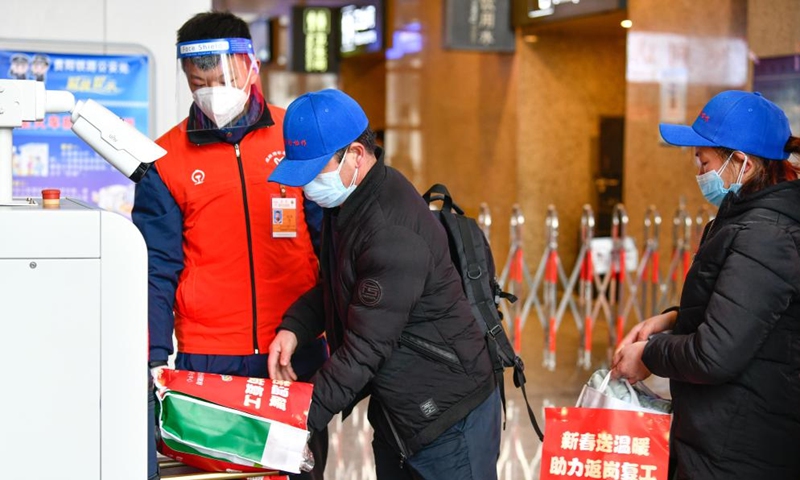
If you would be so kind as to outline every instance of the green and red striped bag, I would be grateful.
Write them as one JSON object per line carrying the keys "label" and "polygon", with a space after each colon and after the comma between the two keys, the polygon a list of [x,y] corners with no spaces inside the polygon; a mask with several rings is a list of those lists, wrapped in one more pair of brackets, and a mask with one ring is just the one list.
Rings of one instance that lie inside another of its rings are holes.
{"label": "green and red striped bag", "polygon": [[227,472],[271,472],[277,470],[299,474],[302,465],[307,464],[306,451],[308,436],[306,424],[313,388],[311,384],[186,371],[162,369],[155,380],[158,388],[157,395],[159,406],[158,419],[161,436],[161,453],[188,465],[208,471]]}

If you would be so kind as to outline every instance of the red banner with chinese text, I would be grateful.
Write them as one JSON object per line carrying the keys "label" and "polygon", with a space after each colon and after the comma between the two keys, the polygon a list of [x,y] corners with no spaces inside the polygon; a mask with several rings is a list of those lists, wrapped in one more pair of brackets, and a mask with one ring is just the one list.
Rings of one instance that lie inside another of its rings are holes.
{"label": "red banner with chinese text", "polygon": [[542,451],[540,480],[555,480],[573,477],[593,479],[633,480],[667,480],[669,453],[669,434],[671,415],[663,414],[593,408],[565,407],[545,408],[546,432]]}

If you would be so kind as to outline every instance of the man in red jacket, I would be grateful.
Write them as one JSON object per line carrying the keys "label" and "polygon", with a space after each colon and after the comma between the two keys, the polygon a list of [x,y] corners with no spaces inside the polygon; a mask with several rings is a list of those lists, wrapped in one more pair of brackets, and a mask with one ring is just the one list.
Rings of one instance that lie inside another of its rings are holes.
{"label": "man in red jacket", "polygon": [[[305,199],[301,189],[267,182],[267,178],[285,155],[282,130],[283,109],[267,104],[259,88],[259,63],[255,56],[247,23],[230,13],[211,12],[195,15],[178,30],[177,56],[194,101],[187,118],[156,141],[169,153],[150,169],[137,186],[132,218],[146,240],[149,254],[149,294],[150,368],[165,365],[173,350],[173,331],[177,339],[176,369],[254,377],[268,377],[267,352],[283,313],[301,294],[317,283],[318,263],[312,240],[317,238],[321,209]],[[327,357],[327,347],[321,338],[295,355],[293,361],[301,379],[310,377]],[[317,465],[313,472],[295,478],[322,478],[327,452],[327,432],[314,436],[313,450]],[[273,221],[278,211],[282,222]]]}

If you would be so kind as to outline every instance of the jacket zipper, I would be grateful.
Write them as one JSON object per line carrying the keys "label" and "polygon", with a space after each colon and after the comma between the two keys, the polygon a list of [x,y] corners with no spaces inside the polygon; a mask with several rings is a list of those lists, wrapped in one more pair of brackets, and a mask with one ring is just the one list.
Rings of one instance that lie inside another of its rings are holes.
{"label": "jacket zipper", "polygon": [[400,344],[406,346],[428,358],[435,361],[441,361],[457,367],[461,367],[458,357],[453,353],[445,350],[437,346],[432,344],[426,340],[411,334],[403,333],[400,338]]}
{"label": "jacket zipper", "polygon": [[395,427],[394,423],[391,419],[383,404],[381,404],[380,407],[386,419],[391,431],[394,438],[400,450],[400,461],[399,466],[402,470],[408,457],[408,451],[405,444],[401,439]]}
{"label": "jacket zipper", "polygon": [[257,302],[254,261],[253,254],[253,245],[251,227],[248,203],[246,182],[243,165],[240,153],[240,148],[238,142],[234,145],[240,176],[241,183],[247,236],[251,288],[252,304],[253,349],[255,354],[259,354],[257,330],[258,321],[257,320]]}

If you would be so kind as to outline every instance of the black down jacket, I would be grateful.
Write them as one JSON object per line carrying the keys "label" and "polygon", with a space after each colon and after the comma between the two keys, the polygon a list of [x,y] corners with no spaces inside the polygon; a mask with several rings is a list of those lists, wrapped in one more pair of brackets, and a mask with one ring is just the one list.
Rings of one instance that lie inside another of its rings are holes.
{"label": "black down jacket", "polygon": [[708,479],[795,480],[800,479],[800,181],[782,183],[743,197],[729,194],[723,202],[716,218],[707,229],[683,288],[678,317],[672,333],[653,336],[644,349],[643,362],[656,375],[670,378],[674,412],[671,436],[671,454],[676,458],[678,479],[704,480]]}
{"label": "black down jacket", "polygon": [[[323,429],[334,415],[369,394],[384,406],[409,454],[433,440],[483,402],[494,390],[495,382],[486,342],[465,298],[459,274],[452,263],[445,231],[411,183],[379,159],[341,208],[325,209],[321,255],[322,283],[300,298],[287,312],[280,328],[295,332],[300,345],[313,339],[324,330],[331,348],[331,357],[313,379],[315,385],[308,423],[311,430]],[[373,406],[371,402],[370,419],[374,425]]]}

